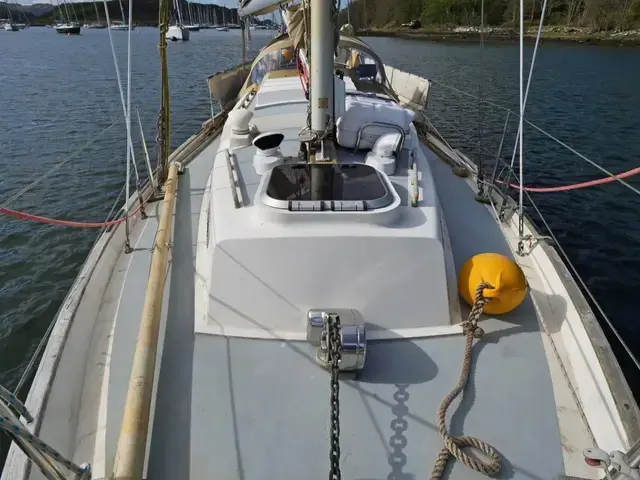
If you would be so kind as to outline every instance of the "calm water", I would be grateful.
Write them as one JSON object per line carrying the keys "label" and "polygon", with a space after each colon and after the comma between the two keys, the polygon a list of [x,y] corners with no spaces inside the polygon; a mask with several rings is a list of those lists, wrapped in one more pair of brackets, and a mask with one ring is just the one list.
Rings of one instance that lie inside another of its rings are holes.
{"label": "calm water", "polygon": [[[67,37],[45,28],[33,28],[16,33],[0,32],[0,204],[24,186],[92,140],[92,144],[47,179],[12,204],[12,208],[53,217],[99,221],[105,217],[125,180],[125,130],[107,30],[83,30],[83,35]],[[620,172],[637,166],[640,155],[640,50],[556,45],[540,48],[527,110],[527,118],[612,171]],[[640,354],[640,327],[634,295],[640,285],[640,198],[617,184],[566,193],[538,194],[533,196],[582,276],[635,353]],[[50,226],[0,218],[0,383],[13,389],[37,344],[63,300],[95,238],[96,231]],[[395,39],[372,38],[367,40],[387,63],[489,99],[510,108],[517,108],[518,52],[515,45],[486,45],[481,58],[479,47],[466,44],[446,45]],[[204,31],[193,33],[189,43],[172,43],[168,46],[174,147],[194,133],[210,113],[205,77],[238,64],[241,50],[239,32]],[[435,124],[453,145],[472,153],[479,144],[488,152],[483,159],[489,162],[496,151],[504,123],[504,112],[491,108],[480,113],[476,101],[436,84],[432,90],[429,109]],[[534,186],[558,185],[600,177],[596,170],[528,128],[524,130],[527,155],[525,183]],[[132,103],[139,108],[148,143],[153,143],[159,89],[156,29],[140,28],[132,34]],[[126,75],[126,32],[112,32],[124,82]],[[256,32],[250,48],[254,53],[269,40],[266,32]],[[640,379],[624,356],[619,356],[632,384]],[[505,158],[509,160],[514,136],[513,124],[509,125]],[[4,435],[0,439],[0,464],[6,444]],[[143,159],[137,139],[138,163]],[[629,181],[639,188],[640,178]],[[115,121],[117,126],[102,134]]]}

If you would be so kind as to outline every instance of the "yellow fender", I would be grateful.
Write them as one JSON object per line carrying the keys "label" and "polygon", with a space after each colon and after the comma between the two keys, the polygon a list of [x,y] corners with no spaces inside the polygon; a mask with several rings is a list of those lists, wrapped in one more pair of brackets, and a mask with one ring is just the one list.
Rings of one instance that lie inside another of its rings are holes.
{"label": "yellow fender", "polygon": [[493,286],[493,289],[484,288],[483,296],[492,299],[484,307],[483,312],[490,314],[503,314],[515,309],[522,302],[526,295],[527,289],[526,279],[520,267],[511,259],[502,255],[494,253],[481,253],[467,260],[460,270],[458,277],[458,291],[469,305],[473,305],[476,289],[480,283],[486,282]]}

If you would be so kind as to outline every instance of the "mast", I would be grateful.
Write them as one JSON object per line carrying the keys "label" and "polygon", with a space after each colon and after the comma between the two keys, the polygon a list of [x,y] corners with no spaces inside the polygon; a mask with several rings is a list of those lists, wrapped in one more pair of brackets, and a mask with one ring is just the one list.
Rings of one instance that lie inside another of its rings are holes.
{"label": "mast", "polygon": [[65,0],[63,0],[63,4],[65,13],[65,17],[63,21],[66,23],[70,23],[71,21],[71,16],[69,12],[68,6]]}
{"label": "mast", "polygon": [[122,21],[125,25],[127,23],[125,17],[125,15],[123,7],[122,0],[119,0],[119,4],[121,12]]}
{"label": "mast", "polygon": [[332,0],[311,0],[311,43],[310,54],[311,70],[310,74],[311,86],[310,98],[311,106],[311,130],[322,139],[332,132],[334,100],[333,91],[333,63],[334,37],[332,33],[335,29],[331,19],[332,9]]}
{"label": "mast", "polygon": [[84,10],[83,3],[80,3],[81,7],[81,8],[83,19],[84,24],[88,23],[87,22],[86,15]]}
{"label": "mast", "polygon": [[73,13],[73,17],[76,24],[79,23],[78,20],[76,12],[75,6],[72,6],[70,7]]}
{"label": "mast", "polygon": [[178,24],[181,28],[183,25],[183,20],[179,3],[180,0],[173,0],[173,4],[175,9],[177,13],[178,20]]}
{"label": "mast", "polygon": [[310,0],[311,29],[310,62],[310,94],[309,98],[311,106],[310,125],[310,135],[300,140],[309,142],[307,147],[310,179],[310,194],[312,200],[323,200],[331,197],[333,189],[333,170],[322,163],[336,160],[335,145],[333,144],[334,84],[333,63],[334,57],[335,27],[332,21],[333,0]]}
{"label": "mast", "polygon": [[[170,144],[170,115],[169,88],[166,46],[167,48],[166,34],[168,29],[170,17],[170,0],[160,0],[159,13],[159,30],[160,34],[159,47],[161,71],[161,96],[160,111],[158,115],[157,151],[158,177],[157,181],[158,185],[164,183],[168,172],[168,163]],[[182,26],[180,15],[180,11],[176,4],[176,0],[173,0],[173,6],[178,10],[179,26]]]}
{"label": "mast", "polygon": [[94,9],[95,9],[96,17],[96,21],[99,25],[101,23],[100,18],[99,12],[97,6],[97,2],[93,2]]}

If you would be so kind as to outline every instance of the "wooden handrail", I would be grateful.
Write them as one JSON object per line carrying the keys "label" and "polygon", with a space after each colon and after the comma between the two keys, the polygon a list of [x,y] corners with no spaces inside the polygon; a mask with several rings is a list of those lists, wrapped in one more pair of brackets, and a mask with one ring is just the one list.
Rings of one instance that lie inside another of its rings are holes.
{"label": "wooden handrail", "polygon": [[165,192],[161,215],[156,234],[144,304],[130,379],[118,441],[112,478],[116,480],[138,480],[142,478],[146,451],[157,349],[163,297],[169,255],[176,189],[178,181],[178,164],[171,163],[165,186]]}

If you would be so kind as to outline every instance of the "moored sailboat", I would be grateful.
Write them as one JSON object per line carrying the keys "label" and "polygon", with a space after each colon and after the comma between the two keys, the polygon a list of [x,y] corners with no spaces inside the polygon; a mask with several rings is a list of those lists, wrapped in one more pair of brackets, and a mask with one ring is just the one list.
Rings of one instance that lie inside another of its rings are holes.
{"label": "moored sailboat", "polygon": [[[289,7],[286,18],[289,33],[272,40],[253,61],[209,77],[208,86],[222,110],[169,156],[168,72],[163,68],[158,171],[106,225],[60,311],[24,408],[12,398],[4,413],[17,428],[2,479],[34,478],[29,458],[44,465],[68,458],[63,466],[82,478],[151,478],[160,480],[226,478],[374,478],[442,477],[448,459],[455,458],[449,478],[474,479],[484,475],[524,479],[599,478],[603,465],[617,478],[636,478],[640,412],[591,308],[567,264],[527,218],[523,207],[522,100],[518,117],[520,165],[501,175],[486,176],[432,127],[426,109],[432,82],[385,64],[367,44],[334,24],[335,4],[325,0],[312,0],[308,9]],[[238,9],[242,17],[264,13],[281,2],[245,0]],[[469,382],[468,388],[449,429],[447,409]],[[166,66],[167,18],[161,19],[161,64]],[[39,442],[31,443],[34,433],[60,450],[54,453]],[[515,177],[519,183],[515,200],[508,194]],[[462,435],[462,424],[485,440]],[[33,421],[28,429],[19,422],[18,415]],[[163,204],[153,203],[164,189]]]}
{"label": "moored sailboat", "polygon": [[169,26],[166,32],[166,39],[173,41],[188,41],[190,37],[190,31],[183,23],[183,19],[179,0],[173,0],[173,24],[169,25]]}
{"label": "moored sailboat", "polygon": [[72,35],[76,35],[81,33],[81,27],[75,15],[75,10],[67,5],[66,0],[62,0],[62,6],[58,0],[57,6],[54,10],[54,19],[56,16],[56,9],[60,20],[53,26],[57,33]]}
{"label": "moored sailboat", "polygon": [[135,29],[135,25],[129,23],[127,20],[122,2],[122,0],[118,0],[121,13],[121,22],[116,23],[112,23],[110,27],[111,30],[120,31],[127,31]]}
{"label": "moored sailboat", "polygon": [[92,2],[95,12],[96,17],[96,21],[94,22],[89,23],[85,24],[85,28],[94,29],[103,29],[108,28],[106,24],[102,23],[101,19],[97,5],[97,2]]}
{"label": "moored sailboat", "polygon": [[[7,3],[6,6],[6,10],[8,18],[7,18],[2,26],[2,28],[6,31],[19,31],[20,29],[17,22],[12,18],[11,9],[11,3]],[[16,16],[18,11],[16,9]]]}

